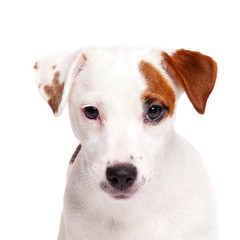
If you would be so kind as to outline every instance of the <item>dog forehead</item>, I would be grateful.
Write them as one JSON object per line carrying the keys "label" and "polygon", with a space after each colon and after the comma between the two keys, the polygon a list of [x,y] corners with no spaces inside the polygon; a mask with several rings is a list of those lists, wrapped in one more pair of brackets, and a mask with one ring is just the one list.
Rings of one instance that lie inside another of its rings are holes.
{"label": "dog forehead", "polygon": [[152,49],[132,48],[127,47],[123,48],[89,49],[86,52],[87,59],[84,71],[80,75],[80,82],[84,91],[103,90],[107,92],[112,91],[116,94],[121,93],[122,90],[126,93],[129,91],[133,93],[133,91],[143,91],[147,86],[147,82],[140,69],[140,64],[143,60],[148,61],[155,65],[160,65],[160,56],[161,56],[159,51],[153,51]]}

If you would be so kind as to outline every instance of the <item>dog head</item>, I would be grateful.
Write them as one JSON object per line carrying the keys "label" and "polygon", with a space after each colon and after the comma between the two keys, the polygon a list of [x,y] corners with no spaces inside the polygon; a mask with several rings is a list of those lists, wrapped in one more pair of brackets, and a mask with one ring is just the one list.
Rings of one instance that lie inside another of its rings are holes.
{"label": "dog head", "polygon": [[38,88],[43,96],[47,100],[55,115],[60,115],[67,101],[69,105],[69,109],[73,132],[82,144],[83,159],[86,163],[86,170],[91,173],[93,184],[103,193],[117,199],[127,198],[150,183],[155,173],[155,169],[159,168],[164,159],[166,147],[172,136],[174,120],[176,109],[176,102],[184,89],[197,112],[204,113],[207,100],[214,86],[217,72],[217,66],[213,59],[198,52],[189,51],[183,49],[171,52],[148,49],[118,48],[100,49],[92,49],[84,49],[73,52],[68,52],[39,60],[35,63],[34,68],[37,76],[36,80]]}

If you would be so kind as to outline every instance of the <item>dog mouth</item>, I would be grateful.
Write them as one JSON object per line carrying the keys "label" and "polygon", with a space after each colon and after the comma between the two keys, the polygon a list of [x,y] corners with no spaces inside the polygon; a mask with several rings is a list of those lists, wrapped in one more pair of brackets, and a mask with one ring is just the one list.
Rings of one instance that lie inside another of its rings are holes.
{"label": "dog mouth", "polygon": [[131,195],[129,194],[121,194],[117,195],[110,195],[115,199],[121,199],[119,200],[123,199],[127,199],[131,197]]}
{"label": "dog mouth", "polygon": [[121,190],[117,191],[110,191],[110,193],[109,193],[111,197],[113,197],[115,199],[128,199],[132,197],[137,191],[137,189],[130,189],[126,191],[119,191]]}
{"label": "dog mouth", "polygon": [[131,198],[137,191],[137,188],[133,186],[131,188],[125,189],[116,189],[112,187],[106,182],[102,182],[100,185],[101,190],[112,198],[118,200],[122,200]]}

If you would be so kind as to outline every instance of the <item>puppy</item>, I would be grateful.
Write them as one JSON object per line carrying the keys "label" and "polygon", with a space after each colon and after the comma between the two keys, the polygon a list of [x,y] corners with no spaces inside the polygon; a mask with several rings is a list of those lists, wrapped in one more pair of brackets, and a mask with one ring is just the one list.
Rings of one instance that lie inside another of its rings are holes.
{"label": "puppy", "polygon": [[81,144],[77,149],[69,165],[62,216],[58,240],[217,240],[216,211],[214,196],[206,169],[200,156],[190,143],[185,140],[175,132],[174,125],[177,103],[181,93],[185,91],[194,108],[200,115],[204,113],[207,100],[214,87],[217,74],[217,65],[213,59],[201,53],[182,49],[174,51],[125,47],[115,47],[111,48],[90,48],[64,53],[41,59],[35,63],[34,68],[37,86],[41,94],[48,103],[56,116],[60,115],[67,101],[68,103],[73,132]]}

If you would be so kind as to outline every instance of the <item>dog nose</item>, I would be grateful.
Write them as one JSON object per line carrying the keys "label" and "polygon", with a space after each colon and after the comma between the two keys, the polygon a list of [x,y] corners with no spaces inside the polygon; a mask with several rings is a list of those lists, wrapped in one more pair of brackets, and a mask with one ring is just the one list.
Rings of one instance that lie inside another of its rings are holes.
{"label": "dog nose", "polygon": [[134,182],[137,176],[137,169],[134,165],[130,164],[117,164],[107,168],[106,172],[106,176],[108,180],[112,187],[119,190],[125,190],[133,185]]}

